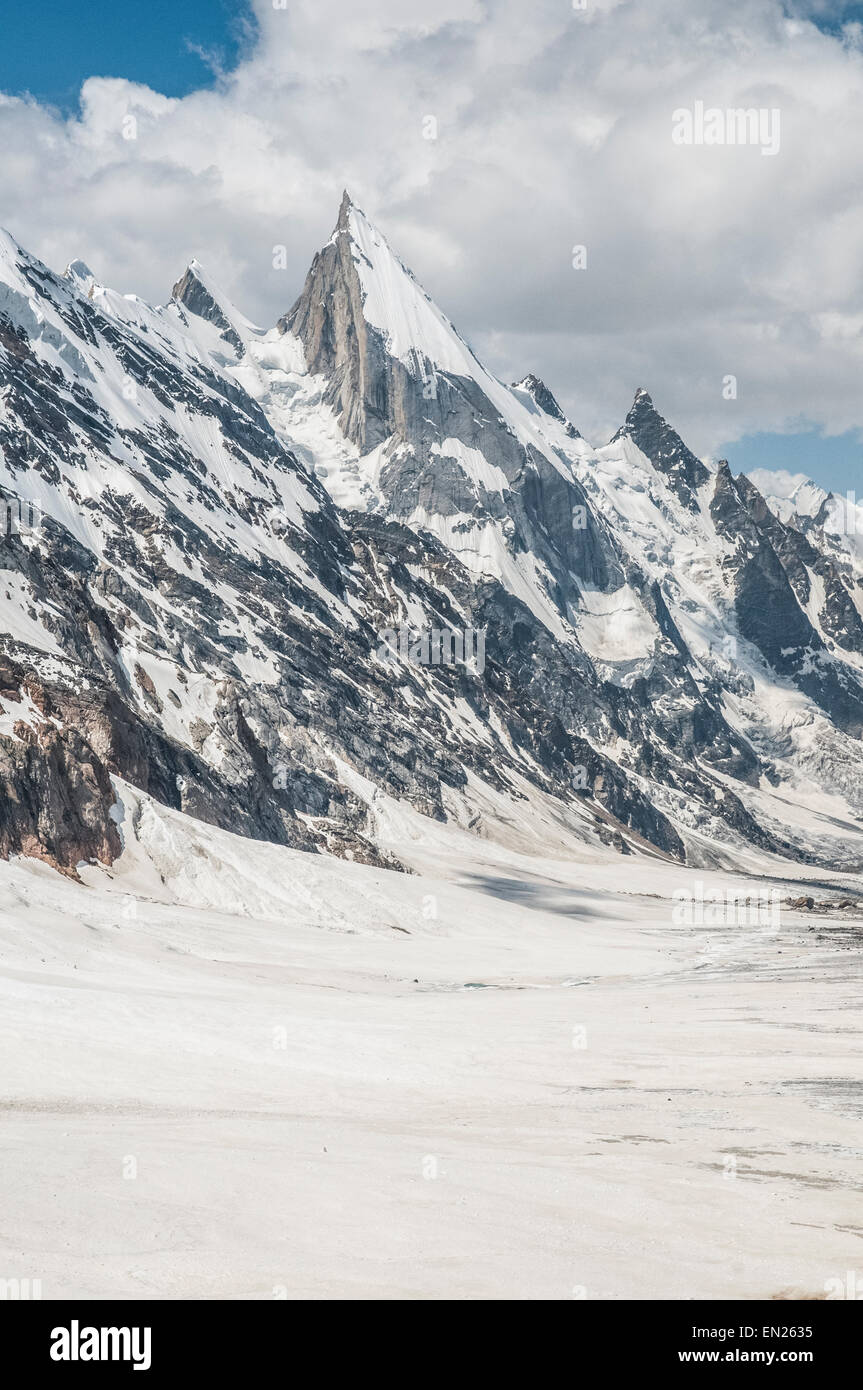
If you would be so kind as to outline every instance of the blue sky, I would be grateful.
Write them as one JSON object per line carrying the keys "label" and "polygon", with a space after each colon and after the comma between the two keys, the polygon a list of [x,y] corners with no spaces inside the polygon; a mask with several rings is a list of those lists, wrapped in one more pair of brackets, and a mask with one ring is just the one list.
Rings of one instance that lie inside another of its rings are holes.
{"label": "blue sky", "polygon": [[79,5],[67,0],[8,0],[3,8],[0,50],[0,90],[15,95],[30,94],[65,111],[76,109],[81,83],[90,76],[121,77],[150,86],[174,98],[213,84],[216,68],[232,68],[250,40],[251,12],[242,0],[83,0]]}
{"label": "blue sky", "polygon": [[785,470],[792,474],[802,473],[838,494],[852,492],[863,500],[863,442],[858,432],[852,431],[842,435],[825,437],[813,430],[788,435],[767,432],[745,435],[740,439],[722,446],[716,451],[717,457],[727,457],[733,473],[749,472],[755,469]]}
{"label": "blue sky", "polygon": [[863,22],[863,4],[848,0],[800,0],[800,3],[788,5],[789,13],[811,20],[825,33],[838,34],[844,24]]}

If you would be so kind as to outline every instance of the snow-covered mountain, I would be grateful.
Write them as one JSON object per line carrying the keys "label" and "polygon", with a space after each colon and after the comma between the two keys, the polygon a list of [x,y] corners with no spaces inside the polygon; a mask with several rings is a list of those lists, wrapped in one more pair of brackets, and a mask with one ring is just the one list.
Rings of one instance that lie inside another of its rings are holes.
{"label": "snow-covered mountain", "polygon": [[[161,803],[254,838],[397,866],[378,829],[382,798],[525,849],[593,842],[705,864],[736,863],[748,846],[786,858],[855,868],[863,858],[860,830],[863,711],[863,559],[826,521],[830,503],[765,499],[752,481],[698,460],[640,389],[623,426],[606,446],[591,448],[535,375],[508,388],[489,373],[362,212],[345,195],[331,241],[315,256],[299,299],[266,330],[252,325],[193,260],[162,307],[105,288],[81,261],[57,276],[4,234],[0,243],[0,485],[9,511],[0,564],[0,854],[36,854],[73,875],[82,858],[112,862],[121,850],[111,778],[117,775]],[[427,632],[480,639],[473,660],[437,661]]]}

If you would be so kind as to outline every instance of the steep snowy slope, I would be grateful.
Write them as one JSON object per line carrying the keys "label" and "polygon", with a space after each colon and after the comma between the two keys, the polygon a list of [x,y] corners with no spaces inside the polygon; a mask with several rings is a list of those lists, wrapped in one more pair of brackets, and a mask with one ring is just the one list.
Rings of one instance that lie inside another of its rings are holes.
{"label": "steep snowy slope", "polygon": [[[827,563],[838,576],[858,614],[863,614],[863,505],[852,491],[843,496],[825,490],[803,476],[756,470],[749,474],[749,481],[760,490],[772,513],[795,532],[800,532],[809,544],[805,546],[795,539],[797,547],[809,561],[811,551],[816,552],[816,560]],[[815,614],[829,634],[841,616],[836,610],[829,591],[825,596],[824,614]],[[838,635],[841,644],[843,625],[840,620]],[[843,608],[846,602],[839,592]]]}
{"label": "steep snowy slope", "polygon": [[760,795],[761,816],[775,826],[787,817],[787,796],[801,795],[813,805],[835,796],[834,808],[851,828],[863,806],[861,795],[861,588],[853,562],[817,530],[804,539],[797,528],[775,517],[755,487],[746,478],[733,479],[726,463],[708,466],[696,459],[657,411],[646,392],[639,391],[625,424],[608,446],[593,450],[580,441],[568,450],[595,510],[604,517],[621,545],[661,593],[688,655],[688,667],[702,691],[718,690],[724,720],[756,751],[762,771],[761,793],[777,788],[782,801],[771,813]]}

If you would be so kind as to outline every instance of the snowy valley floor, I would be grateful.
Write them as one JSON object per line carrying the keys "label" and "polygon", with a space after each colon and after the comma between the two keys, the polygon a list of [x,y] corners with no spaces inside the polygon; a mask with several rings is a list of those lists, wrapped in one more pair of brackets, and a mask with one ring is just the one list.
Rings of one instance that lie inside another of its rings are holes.
{"label": "snowy valley floor", "polygon": [[87,870],[81,887],[28,860],[0,864],[0,1045],[2,1049],[0,1277],[41,1279],[44,1298],[733,1298],[824,1296],[825,1282],[863,1268],[863,1026],[859,1010],[863,919],[784,912],[780,927],[674,925],[672,889],[744,880],[585,848],[580,860],[540,860],[415,818],[392,826],[393,842],[418,873],[397,875],[238,839],[168,811],[124,788],[126,853],[112,871]]}

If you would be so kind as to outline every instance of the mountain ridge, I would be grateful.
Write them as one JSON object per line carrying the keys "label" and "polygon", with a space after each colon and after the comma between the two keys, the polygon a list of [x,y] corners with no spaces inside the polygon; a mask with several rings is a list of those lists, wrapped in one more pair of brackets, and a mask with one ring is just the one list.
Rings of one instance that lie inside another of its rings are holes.
{"label": "mountain ridge", "polygon": [[[696,458],[639,387],[626,421],[606,446],[589,446],[537,376],[507,388],[490,375],[379,233],[345,194],[332,239],[315,255],[299,299],[268,330],[251,325],[193,260],[162,307],[105,289],[81,261],[58,277],[5,236],[0,274],[0,489],[10,506],[31,493],[45,520],[38,533],[9,531],[0,546],[0,785],[5,794],[0,854],[35,853],[74,875],[78,860],[117,854],[107,789],[117,775],[168,805],[243,834],[398,867],[376,846],[375,789],[492,837],[504,833],[507,797],[536,804],[538,837],[552,800],[562,836],[707,864],[740,863],[748,847],[809,863],[859,863],[863,706],[863,565],[813,521],[797,526],[751,484]],[[466,631],[485,632],[486,669],[380,657],[382,631]],[[41,814],[25,787],[40,779],[53,789]],[[488,786],[496,812],[477,813],[478,786]],[[819,808],[810,816],[795,808],[803,795]]]}

